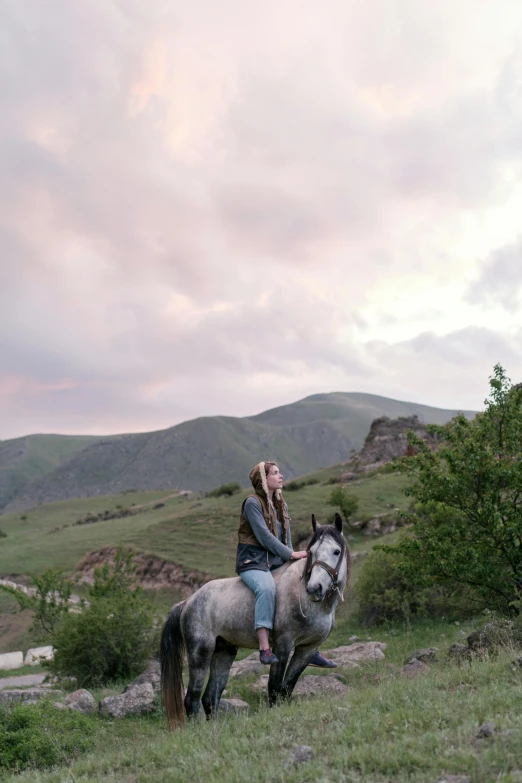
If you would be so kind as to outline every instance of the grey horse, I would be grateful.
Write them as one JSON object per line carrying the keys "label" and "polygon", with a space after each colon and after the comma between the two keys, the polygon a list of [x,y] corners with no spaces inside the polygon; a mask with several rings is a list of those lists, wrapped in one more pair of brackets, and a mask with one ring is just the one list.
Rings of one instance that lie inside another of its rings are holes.
{"label": "grey horse", "polygon": [[[162,697],[171,729],[182,726],[185,719],[184,710],[189,718],[197,716],[201,698],[207,717],[215,717],[238,647],[257,649],[258,642],[253,623],[255,599],[254,594],[239,577],[209,581],[189,598],[173,607],[164,625],[160,648]],[[271,646],[280,662],[271,666],[268,684],[269,703],[273,705],[281,698],[289,698],[299,677],[319,646],[328,636],[333,626],[336,606],[344,591],[349,573],[350,555],[342,530],[342,518],[336,513],[334,525],[320,526],[312,515],[313,536],[307,548],[307,558],[286,563],[273,572],[276,585],[276,608]],[[185,698],[182,677],[184,651],[188,653],[189,681]],[[203,694],[203,689],[207,671],[210,675]]]}

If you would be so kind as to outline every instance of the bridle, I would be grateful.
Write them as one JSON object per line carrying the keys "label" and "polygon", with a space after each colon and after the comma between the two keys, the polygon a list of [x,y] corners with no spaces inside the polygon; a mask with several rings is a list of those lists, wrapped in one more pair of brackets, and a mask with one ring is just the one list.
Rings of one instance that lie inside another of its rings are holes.
{"label": "bridle", "polygon": [[[341,547],[341,551],[336,564],[334,568],[324,561],[320,560],[316,560],[307,564],[300,579],[305,579],[305,585],[309,582],[313,568],[316,566],[323,568],[329,575],[332,581],[326,595],[333,591],[337,591],[342,599],[342,596],[339,587],[339,572],[347,550],[344,540],[340,545]],[[308,552],[311,553],[311,546],[321,539],[318,538],[316,542],[312,539],[308,547]]]}

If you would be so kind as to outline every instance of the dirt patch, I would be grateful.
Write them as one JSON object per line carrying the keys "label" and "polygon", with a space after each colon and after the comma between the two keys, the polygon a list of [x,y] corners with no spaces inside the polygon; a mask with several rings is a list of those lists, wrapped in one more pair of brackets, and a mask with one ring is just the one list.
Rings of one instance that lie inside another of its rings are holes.
{"label": "dirt patch", "polygon": [[[166,588],[175,588],[181,591],[182,597],[186,598],[191,595],[203,584],[210,580],[211,576],[193,569],[186,569],[180,565],[146,553],[135,552],[134,562],[137,567],[136,572],[137,579],[142,587],[149,590],[158,590]],[[78,564],[75,571],[81,582],[93,584],[94,569],[101,566],[105,563],[114,563],[116,547],[106,547],[87,554]]]}

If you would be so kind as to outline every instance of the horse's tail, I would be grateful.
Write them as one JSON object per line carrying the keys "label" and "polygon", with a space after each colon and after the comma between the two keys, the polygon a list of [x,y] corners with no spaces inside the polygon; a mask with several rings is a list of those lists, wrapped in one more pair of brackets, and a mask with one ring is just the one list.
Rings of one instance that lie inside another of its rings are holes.
{"label": "horse's tail", "polygon": [[185,645],[181,629],[180,619],[185,602],[181,602],[174,607],[169,614],[163,628],[160,646],[161,680],[161,688],[163,704],[166,711],[169,727],[172,730],[183,726],[185,721],[184,702],[184,690],[182,673]]}

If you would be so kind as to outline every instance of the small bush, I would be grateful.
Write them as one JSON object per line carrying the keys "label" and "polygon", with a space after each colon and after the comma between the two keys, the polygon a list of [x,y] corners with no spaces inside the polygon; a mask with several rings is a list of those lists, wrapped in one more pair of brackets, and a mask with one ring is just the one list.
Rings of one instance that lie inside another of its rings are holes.
{"label": "small bush", "polygon": [[333,489],[327,502],[330,505],[338,508],[346,521],[348,524],[350,519],[356,512],[359,505],[359,500],[356,496],[346,491],[343,487],[340,486]]}
{"label": "small bush", "polygon": [[7,537],[7,534],[3,531],[0,529],[0,538],[4,538]]}
{"label": "small bush", "polygon": [[68,613],[53,637],[52,642],[55,649],[54,659],[46,665],[53,672],[65,676],[75,676],[81,686],[100,686],[116,680],[129,679],[137,676],[145,669],[147,661],[155,652],[158,646],[157,631],[153,609],[143,590],[134,584],[133,554],[118,550],[113,566],[106,563],[101,569],[95,569],[94,583],[89,592],[90,606],[79,613]]}
{"label": "small bush", "polygon": [[230,483],[223,484],[207,493],[207,497],[214,497],[231,496],[237,493],[241,490],[241,485],[237,482],[228,482]]}
{"label": "small bush", "polygon": [[301,489],[307,486],[314,485],[319,483],[318,479],[313,477],[296,480],[292,480],[284,485],[284,491],[296,491]]}
{"label": "small bush", "polygon": [[95,726],[92,720],[77,712],[66,710],[59,710],[48,702],[44,701],[37,704],[20,704],[0,708],[0,770],[20,771],[29,768],[37,768],[41,769],[61,765],[67,765],[82,753],[91,749],[94,741]]}
{"label": "small bush", "polygon": [[340,476],[332,476],[324,483],[327,485],[332,485],[336,484],[341,483],[341,479]]}
{"label": "small bush", "polygon": [[21,515],[20,520],[22,521],[26,521],[27,519],[27,515]]}
{"label": "small bush", "polygon": [[299,490],[303,488],[304,486],[304,482],[302,481],[292,480],[284,485],[284,491],[290,491],[290,492]]}

